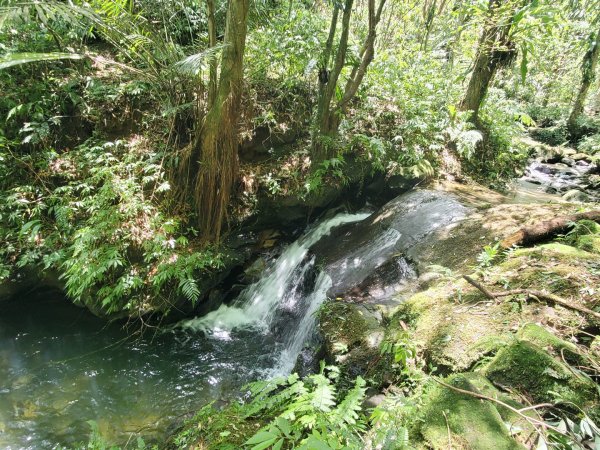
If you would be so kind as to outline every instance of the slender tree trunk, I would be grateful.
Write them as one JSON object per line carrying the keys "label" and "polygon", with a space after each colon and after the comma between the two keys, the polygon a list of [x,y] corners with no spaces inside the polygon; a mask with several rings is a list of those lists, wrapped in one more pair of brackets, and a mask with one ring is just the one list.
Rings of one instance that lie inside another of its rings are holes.
{"label": "slender tree trunk", "polygon": [[594,35],[590,36],[590,45],[583,59],[582,66],[582,78],[580,88],[568,120],[567,124],[569,132],[573,137],[577,137],[579,133],[578,120],[583,113],[586,99],[590,88],[595,78],[595,72],[600,52],[600,28]]}
{"label": "slender tree trunk", "polygon": [[[334,138],[337,133],[341,118],[346,111],[349,104],[356,94],[366,74],[368,66],[372,62],[375,52],[376,28],[381,19],[382,12],[386,0],[380,0],[379,5],[375,9],[375,0],[368,0],[368,33],[359,53],[360,63],[354,67],[346,83],[341,99],[334,106],[332,103],[341,71],[345,63],[350,25],[351,10],[354,0],[346,0],[342,20],[342,30],[333,68],[326,83],[320,84],[317,114],[317,122],[314,130],[313,143],[314,159],[319,162],[331,156],[328,147],[327,142],[323,142],[323,138]],[[328,61],[332,49],[333,39],[338,18],[337,10],[334,10],[329,37],[324,52],[324,60]]]}
{"label": "slender tree trunk", "polygon": [[[217,91],[217,79],[218,63],[216,58],[212,58],[210,62],[209,71],[208,107],[211,108],[214,104]],[[212,48],[216,46],[217,42],[216,28],[215,11],[215,5],[214,0],[207,0],[209,46]]]}
{"label": "slender tree trunk", "polygon": [[421,51],[425,51],[427,47],[434,18],[437,6],[437,0],[433,0],[432,3],[428,1],[424,2],[423,7],[423,15],[425,32],[421,41],[420,48]]}
{"label": "slender tree trunk", "polygon": [[349,34],[351,13],[352,12],[353,0],[346,0],[344,10],[342,17],[342,29],[337,51],[335,57],[334,66],[329,74],[328,81],[325,87],[323,95],[323,113],[320,117],[319,130],[321,134],[330,134],[331,128],[329,124],[331,117],[331,101],[335,93],[339,77],[345,62],[347,50]]}
{"label": "slender tree trunk", "polygon": [[247,19],[249,0],[230,0],[228,4],[220,77],[214,102],[203,121],[200,138],[197,142],[200,158],[194,196],[197,208],[199,225],[203,238],[207,241],[217,241],[220,237],[224,220],[227,215],[227,209],[238,172],[238,124],[240,113],[243,78],[243,59],[247,28]]}
{"label": "slender tree trunk", "polygon": [[511,22],[503,23],[498,10],[502,5],[501,0],[490,0],[488,16],[482,35],[479,42],[478,51],[469,83],[465,94],[458,108],[464,111],[472,111],[471,121],[478,125],[479,121],[478,115],[481,105],[487,93],[489,87],[496,73],[499,68],[510,63],[515,55],[509,38],[510,34]]}
{"label": "slender tree trunk", "polygon": [[[334,6],[329,33],[321,59],[319,70],[319,87],[317,109],[317,122],[320,123],[320,118],[324,116],[328,107],[328,103],[331,99],[327,95],[327,91],[330,73],[329,69],[329,64],[333,47],[333,42],[335,37],[339,15],[339,9],[335,4]],[[312,136],[313,146],[317,150],[320,134],[320,126],[313,126]]]}

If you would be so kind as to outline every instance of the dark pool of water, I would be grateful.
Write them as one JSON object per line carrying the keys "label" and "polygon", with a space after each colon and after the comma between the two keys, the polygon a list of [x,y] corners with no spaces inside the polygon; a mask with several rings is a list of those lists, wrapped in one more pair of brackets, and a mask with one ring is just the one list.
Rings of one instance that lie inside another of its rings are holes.
{"label": "dark pool of water", "polygon": [[133,446],[136,436],[144,436],[146,440],[159,439],[177,419],[211,400],[230,397],[239,393],[239,388],[252,379],[259,378],[265,369],[273,366],[279,346],[272,334],[240,332],[223,340],[206,338],[203,333],[180,330],[157,334],[148,329],[142,336],[131,335],[132,329],[124,330],[122,324],[108,324],[53,293],[37,294],[0,304],[0,448],[8,450],[54,448],[60,445],[73,446],[87,439],[90,429],[89,420],[95,421],[102,435],[110,441],[125,444],[130,438]]}

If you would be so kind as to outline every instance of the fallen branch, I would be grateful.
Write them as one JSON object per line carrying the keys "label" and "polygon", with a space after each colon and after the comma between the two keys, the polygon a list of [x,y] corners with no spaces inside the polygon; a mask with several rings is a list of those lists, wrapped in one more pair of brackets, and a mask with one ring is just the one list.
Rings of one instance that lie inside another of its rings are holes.
{"label": "fallen branch", "polygon": [[503,297],[524,294],[529,298],[533,298],[539,300],[544,300],[548,302],[560,305],[568,309],[574,310],[594,317],[600,320],[600,313],[597,312],[582,306],[576,305],[556,295],[537,290],[521,289],[517,289],[499,292],[492,292],[475,280],[467,275],[463,275],[463,278],[470,284],[479,290],[489,299],[495,299]]}
{"label": "fallen branch", "polygon": [[586,219],[600,223],[600,209],[591,211],[567,216],[563,216],[522,228],[516,232],[502,240],[500,244],[502,248],[509,248],[516,245],[521,246],[525,246],[549,239],[559,234],[567,232],[571,223]]}

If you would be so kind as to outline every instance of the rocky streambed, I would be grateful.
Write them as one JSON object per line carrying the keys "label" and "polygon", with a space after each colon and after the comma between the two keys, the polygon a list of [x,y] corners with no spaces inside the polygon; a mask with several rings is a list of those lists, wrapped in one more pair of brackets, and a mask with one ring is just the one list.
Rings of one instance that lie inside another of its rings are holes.
{"label": "rocky streambed", "polygon": [[[600,158],[583,153],[578,153],[576,149],[560,146],[554,147],[527,138],[524,143],[529,145],[533,156],[525,172],[524,176],[514,183],[514,187],[523,194],[529,192],[530,196],[538,194],[538,198],[545,193],[557,196],[568,202],[600,202]],[[521,199],[527,198],[525,194]]]}

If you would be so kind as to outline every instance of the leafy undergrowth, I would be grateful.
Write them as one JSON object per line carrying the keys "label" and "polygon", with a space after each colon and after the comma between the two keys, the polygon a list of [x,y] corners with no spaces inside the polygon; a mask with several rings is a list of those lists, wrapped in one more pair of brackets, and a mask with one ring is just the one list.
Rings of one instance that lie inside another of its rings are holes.
{"label": "leafy undergrowth", "polygon": [[70,298],[85,305],[99,314],[126,313],[133,316],[159,310],[166,311],[177,303],[178,296],[192,302],[198,299],[200,291],[196,282],[197,274],[220,268],[224,258],[213,248],[195,249],[188,243],[192,234],[181,217],[164,211],[170,188],[162,162],[163,155],[159,149],[149,147],[147,141],[134,135],[129,141],[104,142],[91,139],[71,150],[59,152],[52,150],[32,155],[15,156],[7,146],[5,151],[20,162],[18,166],[2,164],[10,158],[0,158],[0,171],[5,182],[0,195],[1,239],[5,244],[0,251],[0,281],[8,280],[19,268],[55,274],[60,278]]}

